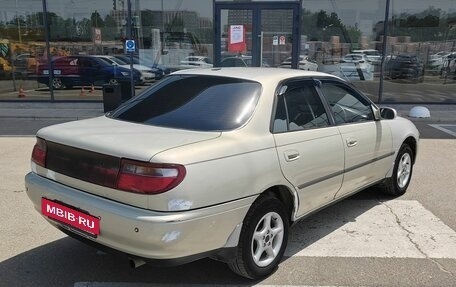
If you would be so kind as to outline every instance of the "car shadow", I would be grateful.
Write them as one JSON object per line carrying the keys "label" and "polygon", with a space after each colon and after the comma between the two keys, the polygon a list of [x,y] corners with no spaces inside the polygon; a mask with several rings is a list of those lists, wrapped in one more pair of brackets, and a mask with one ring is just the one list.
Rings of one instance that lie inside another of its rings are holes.
{"label": "car shadow", "polygon": [[[239,277],[230,271],[226,264],[209,259],[204,259],[176,267],[157,267],[147,264],[135,269],[130,268],[126,256],[115,254],[106,254],[69,237],[60,239],[19,254],[0,263],[0,286],[73,286],[79,282],[120,282],[164,284],[168,285],[185,284],[237,284],[247,286],[258,282]],[[299,222],[291,229],[290,240],[295,240],[297,235],[301,245],[299,251],[312,244],[346,223],[346,221],[353,221],[361,214],[389,198],[379,196],[379,192],[372,188],[364,191],[311,216]],[[345,220],[340,220],[341,212]],[[285,261],[290,257],[285,257]]]}
{"label": "car shadow", "polygon": [[311,215],[297,222],[291,227],[288,241],[288,247],[285,253],[284,261],[321,239],[350,222],[355,222],[358,217],[373,208],[393,198],[382,193],[378,187],[374,186],[364,190],[356,194],[326,208]]}

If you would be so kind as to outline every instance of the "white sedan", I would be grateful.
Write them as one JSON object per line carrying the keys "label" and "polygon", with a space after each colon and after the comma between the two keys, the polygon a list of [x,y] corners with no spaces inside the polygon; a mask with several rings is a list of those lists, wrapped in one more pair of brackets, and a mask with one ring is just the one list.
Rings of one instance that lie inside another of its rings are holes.
{"label": "white sedan", "polygon": [[[307,56],[305,56],[301,55],[300,57],[299,55],[299,69],[303,70],[312,71],[317,71],[318,67],[318,65],[315,61],[309,60],[311,59]],[[281,63],[280,67],[283,68],[291,68],[292,57],[288,57]]]}
{"label": "white sedan", "polygon": [[385,192],[397,196],[404,194],[410,182],[418,148],[419,134],[414,125],[388,108],[380,109],[367,98],[342,79],[323,73],[288,69],[266,68],[216,68],[185,70],[172,74],[113,111],[101,117],[51,126],[40,130],[32,154],[32,170],[25,178],[27,193],[38,212],[53,225],[73,237],[103,249],[112,249],[126,253],[135,267],[149,261],[167,264],[179,264],[205,257],[225,261],[234,272],[248,278],[257,279],[271,274],[280,262],[287,245],[289,226],[324,207],[373,185],[380,185]]}

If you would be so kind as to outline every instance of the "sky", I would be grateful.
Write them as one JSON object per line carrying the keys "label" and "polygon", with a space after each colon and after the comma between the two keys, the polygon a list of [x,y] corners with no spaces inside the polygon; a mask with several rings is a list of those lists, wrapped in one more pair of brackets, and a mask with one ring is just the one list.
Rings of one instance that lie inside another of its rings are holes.
{"label": "sky", "polygon": [[[314,12],[321,10],[338,12],[339,16],[343,22],[352,25],[356,21],[366,19],[377,21],[384,18],[384,9],[386,0],[303,0],[303,7]],[[65,18],[70,17],[78,19],[87,18],[90,14],[96,10],[103,16],[109,13],[113,6],[113,0],[47,0],[48,11],[53,12]],[[212,18],[213,10],[212,0],[132,0],[132,10],[139,9],[161,10],[163,4],[163,9],[169,11],[182,10],[197,11],[200,17]],[[456,12],[456,0],[391,0],[391,7],[396,15],[403,12],[414,13],[419,12],[433,6],[447,12]],[[17,14],[24,15],[42,11],[43,7],[42,1],[38,0],[2,0],[0,3],[0,21],[9,20]],[[127,0],[117,0],[119,9],[122,1],[127,8]]]}

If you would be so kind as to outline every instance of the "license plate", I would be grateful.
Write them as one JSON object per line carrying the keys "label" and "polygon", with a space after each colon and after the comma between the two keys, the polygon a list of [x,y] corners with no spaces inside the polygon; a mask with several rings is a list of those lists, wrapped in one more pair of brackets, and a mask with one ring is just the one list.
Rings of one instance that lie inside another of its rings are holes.
{"label": "license plate", "polygon": [[42,198],[41,209],[42,214],[52,219],[62,223],[75,229],[79,231],[82,231],[96,237],[96,236],[100,234],[100,219],[96,217],[59,203],[49,200],[45,198]]}
{"label": "license plate", "polygon": [[[54,75],[60,75],[61,74],[61,70],[54,70]],[[49,70],[43,70],[43,74],[45,75],[49,75]]]}

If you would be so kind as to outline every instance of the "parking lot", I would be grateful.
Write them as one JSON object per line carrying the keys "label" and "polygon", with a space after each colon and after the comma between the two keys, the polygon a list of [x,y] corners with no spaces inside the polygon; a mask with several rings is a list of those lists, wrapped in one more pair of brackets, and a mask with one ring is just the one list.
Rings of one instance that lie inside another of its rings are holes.
{"label": "parking lot", "polygon": [[[423,83],[414,83],[398,80],[385,80],[382,98],[382,102],[393,103],[407,103],[411,102],[420,103],[456,103],[456,81],[452,79],[444,79],[437,76],[426,76]],[[50,100],[50,92],[48,87],[42,84],[38,84],[35,80],[22,80],[18,79],[14,84],[12,80],[4,81],[0,81],[0,100]],[[103,92],[101,86],[86,86],[84,87],[75,87],[71,89],[54,90],[54,100],[85,101],[99,101],[103,99]],[[371,81],[353,81],[353,84],[373,100],[378,101],[379,78],[375,78]],[[147,83],[136,87],[134,92],[137,94],[154,83]],[[22,87],[25,98],[18,98],[19,92]]]}
{"label": "parking lot", "polygon": [[[456,130],[456,122],[415,122],[423,135],[411,185],[405,195],[395,199],[383,196],[374,188],[370,188],[300,222],[292,228],[285,258],[273,275],[259,282],[252,282],[234,275],[223,263],[207,259],[176,267],[157,267],[147,264],[137,269],[130,269],[126,257],[101,252],[68,237],[48,224],[34,208],[24,192],[24,176],[30,169],[30,154],[34,141],[33,135],[39,127],[72,119],[66,118],[14,118],[2,117],[0,132],[0,171],[2,175],[0,214],[3,223],[0,227],[0,286],[114,286],[125,287],[150,286],[201,285],[284,286],[288,285],[307,286],[456,286],[456,235],[455,202],[454,151],[456,147],[455,136],[451,133]],[[95,109],[85,113],[93,116],[99,111]]]}
{"label": "parking lot", "polygon": [[[384,198],[373,188],[339,203],[298,223],[293,228],[285,258],[277,271],[269,278],[254,284],[271,285],[347,286],[454,286],[456,279],[456,228],[453,186],[456,182],[451,175],[454,165],[451,155],[456,147],[456,140],[422,140],[420,152],[413,181],[407,194],[398,199]],[[177,284],[232,284],[249,285],[253,283],[234,275],[221,263],[207,259],[177,267],[161,268],[146,265],[134,270],[129,268],[125,257],[105,254],[65,236],[45,222],[33,208],[24,191],[23,176],[29,169],[29,154],[34,142],[33,138],[6,138],[0,138],[1,153],[0,168],[5,180],[2,186],[1,215],[4,223],[1,228],[0,286],[129,286],[142,286],[130,283]]]}

